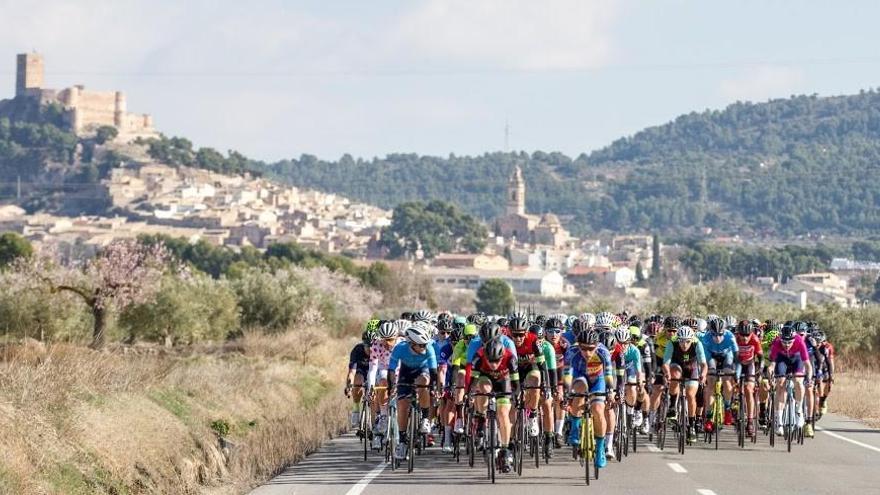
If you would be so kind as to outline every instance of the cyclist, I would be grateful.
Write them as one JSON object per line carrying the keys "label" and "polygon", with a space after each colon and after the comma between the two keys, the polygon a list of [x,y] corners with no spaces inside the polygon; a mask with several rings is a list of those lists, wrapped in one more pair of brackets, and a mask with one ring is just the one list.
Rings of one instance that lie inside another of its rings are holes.
{"label": "cyclist", "polygon": [[471,363],[482,346],[484,342],[492,340],[496,337],[500,337],[502,344],[509,350],[516,354],[516,347],[513,341],[508,336],[503,334],[503,328],[496,322],[486,322],[480,327],[478,336],[470,341],[466,353],[466,363]]}
{"label": "cyclist", "polygon": [[736,359],[739,353],[739,349],[733,334],[728,328],[727,322],[717,319],[709,321],[709,329],[702,341],[704,351],[708,362],[709,374],[703,397],[704,409],[706,416],[704,430],[712,433],[717,426],[712,422],[712,411],[714,400],[714,390],[716,377],[711,373],[718,370],[729,375],[720,377],[723,385],[722,392],[724,403],[724,425],[733,425],[733,417],[730,409],[734,385],[732,376]]}
{"label": "cyclist", "polygon": [[827,398],[830,393],[833,382],[834,364],[834,347],[827,339],[825,333],[819,330],[816,337],[818,346],[818,350],[824,357],[823,361],[822,382],[820,387],[819,400],[819,408],[820,414],[827,414]]}
{"label": "cyclist", "polygon": [[754,394],[756,377],[760,375],[763,362],[763,352],[760,340],[754,332],[755,324],[746,320],[742,320],[736,326],[736,338],[739,351],[736,377],[744,376],[743,387],[744,404],[739,407],[745,407],[747,421],[746,434],[750,436],[754,434],[755,430],[754,418],[756,413],[754,401]]}
{"label": "cyclist", "polygon": [[[606,449],[605,393],[614,387],[614,378],[610,352],[599,343],[599,335],[593,328],[578,333],[576,344],[568,354],[569,361],[565,368],[565,374],[572,380],[571,388],[573,392],[583,394],[587,393],[600,394],[592,396],[590,406],[594,424],[594,436],[596,443],[595,465],[600,468],[607,466]],[[573,446],[579,445],[582,414],[583,397],[572,397],[569,405],[570,427],[568,443]]]}
{"label": "cyclist", "polygon": [[541,404],[543,418],[544,438],[544,449],[548,452],[548,456],[552,456],[552,442],[554,438],[554,420],[552,404],[554,399],[557,395],[558,379],[556,357],[556,352],[553,346],[549,341],[545,340],[545,330],[541,325],[533,324],[528,329],[529,333],[534,335],[541,350],[545,363],[545,373],[542,377],[542,383],[547,384],[550,388],[544,388],[545,396]]}
{"label": "cyclist", "polygon": [[[670,397],[667,417],[675,417],[674,407],[681,390],[680,385],[684,384],[684,395],[688,405],[688,418],[687,433],[689,441],[694,441],[696,437],[696,423],[697,389],[699,384],[705,381],[708,369],[705,354],[701,343],[691,327],[682,324],[678,329],[674,338],[665,348],[662,369],[667,382],[669,382]],[[681,381],[670,382],[671,377]]]}
{"label": "cyclist", "polygon": [[[646,331],[643,336],[639,325],[630,325],[631,342],[640,350],[643,367],[643,375],[645,378],[645,382],[643,386],[643,393],[636,404],[636,409],[641,420],[641,433],[647,435],[650,431],[651,423],[649,419],[643,414],[645,401],[650,409],[651,400],[650,399],[653,383],[648,383],[648,378],[654,376],[655,370],[655,355],[653,338],[661,327],[660,323],[650,322],[645,325]],[[636,415],[634,415],[634,425],[635,423]]]}
{"label": "cyclist", "polygon": [[455,327],[451,318],[447,313],[442,313],[443,318],[438,319],[437,326],[437,338],[435,342],[435,350],[438,362],[438,370],[439,388],[442,392],[438,414],[438,419],[443,428],[443,442],[442,452],[447,453],[452,453],[452,435],[455,413],[455,405],[452,399],[451,387],[454,382],[452,359],[455,346],[463,333]]}
{"label": "cyclist", "polygon": [[[490,453],[494,463],[494,459],[501,459],[501,471],[505,473],[510,471],[512,460],[512,456],[509,450],[511,427],[510,417],[511,397],[517,397],[519,386],[519,379],[517,367],[517,356],[502,343],[499,336],[485,342],[478,351],[473,361],[468,364],[469,375],[472,381],[468,384],[469,389],[475,383],[478,392],[484,394],[490,393],[505,394],[496,399],[496,417],[498,424],[498,435],[500,439],[500,451],[496,457],[494,452]],[[488,403],[488,396],[477,396],[474,402],[475,413],[485,419]],[[481,431],[485,431],[482,427],[482,419],[479,419]]]}
{"label": "cyclist", "polygon": [[805,424],[803,414],[804,385],[803,380],[805,376],[809,377],[812,371],[807,349],[804,340],[795,332],[794,323],[790,321],[784,324],[777,338],[772,342],[770,350],[770,359],[774,366],[774,375],[776,379],[776,385],[775,389],[777,402],[776,418],[777,422],[776,435],[783,435],[782,417],[785,400],[785,378],[788,373],[794,374],[794,389],[797,406],[796,415],[797,427],[801,428]]}
{"label": "cyclist", "polygon": [[537,436],[540,428],[536,411],[539,406],[541,398],[541,386],[545,389],[545,397],[550,396],[547,380],[541,381],[546,376],[547,370],[543,350],[535,334],[528,331],[529,325],[526,319],[516,318],[510,321],[511,336],[516,346],[516,351],[518,366],[519,380],[523,387],[523,393],[530,436]]}
{"label": "cyclist", "polygon": [[623,399],[627,406],[627,411],[632,411],[633,422],[632,427],[637,428],[641,426],[642,420],[641,404],[644,400],[644,377],[641,352],[633,342],[631,331],[632,327],[639,331],[639,326],[629,327],[622,325],[616,330],[616,339],[621,349],[621,354],[623,362],[624,382],[630,386],[625,386],[623,392]]}
{"label": "cyclist", "polygon": [[451,362],[455,379],[455,388],[454,398],[456,406],[456,417],[454,427],[454,432],[460,434],[464,433],[464,413],[463,406],[465,393],[466,359],[467,349],[471,341],[477,334],[477,326],[473,323],[467,323],[463,325],[462,334],[462,338],[458,341],[454,347]]}
{"label": "cyclist", "polygon": [[429,325],[422,322],[413,322],[406,331],[406,341],[398,344],[392,351],[389,363],[388,384],[395,391],[398,405],[397,416],[400,438],[395,458],[406,459],[408,439],[405,432],[409,416],[410,403],[414,394],[417,398],[422,412],[421,433],[426,434],[430,433],[429,408],[431,404],[431,393],[428,389],[429,385],[434,385],[434,395],[437,396],[438,372],[437,360],[431,341]]}
{"label": "cyclist", "polygon": [[[655,361],[658,365],[662,365],[666,354],[667,348],[681,326],[679,318],[672,316],[667,316],[663,321],[663,329],[654,336],[654,343]],[[662,411],[658,411],[664,390],[667,386],[666,374],[662,366],[656,366],[655,369],[653,388],[650,401],[650,411],[655,417],[655,421],[661,421],[659,415],[665,413]]]}
{"label": "cyclist", "polygon": [[771,320],[767,320],[764,325],[765,330],[761,338],[761,342],[763,359],[763,366],[758,390],[759,408],[758,415],[760,427],[766,427],[768,421],[767,406],[770,390],[770,382],[773,370],[770,364],[770,347],[773,341],[778,337],[779,331],[778,325]]}
{"label": "cyclist", "polygon": [[[373,433],[382,434],[386,431],[388,418],[387,389],[388,368],[392,350],[401,341],[393,321],[384,321],[380,325],[370,349],[369,356],[369,367],[367,379],[368,390],[373,390],[374,396],[374,404],[379,406],[379,411]],[[378,436],[374,436],[374,441],[382,441]],[[375,389],[372,388],[377,385],[383,388]]]}
{"label": "cyclist", "polygon": [[610,353],[615,387],[609,391],[609,398],[605,412],[607,428],[605,445],[608,457],[613,459],[615,455],[613,448],[614,442],[614,435],[617,419],[617,411],[615,406],[618,400],[622,400],[625,377],[625,369],[622,346],[617,342],[614,329],[620,324],[620,317],[609,312],[604,312],[597,315],[595,328],[599,335],[600,342]]}
{"label": "cyclist", "polygon": [[352,428],[356,428],[360,424],[361,406],[364,390],[364,384],[368,375],[370,356],[370,350],[379,320],[370,320],[367,323],[361,337],[361,342],[355,345],[350,352],[349,369],[346,381],[344,392],[347,397],[351,398],[353,402],[350,423]]}
{"label": "cyclist", "polygon": [[[556,360],[556,371],[557,377],[562,377],[562,379],[557,381],[557,391],[555,395],[554,440],[554,448],[561,448],[564,423],[564,417],[563,398],[568,391],[571,382],[569,377],[565,377],[564,370],[566,360],[565,356],[570,347],[570,341],[566,340],[562,335],[562,325],[561,321],[555,318],[550,318],[545,323],[545,333],[549,343],[553,346]],[[577,333],[584,329],[582,321],[578,320],[573,324],[573,328]]]}

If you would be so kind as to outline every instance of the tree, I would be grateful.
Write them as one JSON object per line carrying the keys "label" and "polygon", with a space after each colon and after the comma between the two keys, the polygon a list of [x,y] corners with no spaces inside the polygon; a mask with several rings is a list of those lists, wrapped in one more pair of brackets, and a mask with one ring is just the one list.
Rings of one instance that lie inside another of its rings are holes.
{"label": "tree", "polygon": [[644,273],[644,269],[642,265],[641,260],[636,263],[635,269],[636,283],[641,286],[646,280]]}
{"label": "tree", "polygon": [[5,267],[11,264],[16,258],[23,257],[28,257],[32,255],[33,249],[29,241],[23,237],[13,232],[6,232],[0,235],[0,267]]}
{"label": "tree", "polygon": [[874,284],[874,290],[873,297],[872,299],[876,302],[880,302],[880,277],[878,277]]}
{"label": "tree", "polygon": [[390,249],[392,256],[399,257],[414,253],[421,248],[426,258],[431,258],[442,252],[457,252],[480,253],[485,246],[488,233],[484,226],[452,204],[436,200],[427,203],[415,202],[402,203],[394,208],[392,224],[382,231],[383,241]]}
{"label": "tree", "polygon": [[651,275],[655,280],[659,280],[662,276],[661,271],[661,264],[660,253],[661,253],[659,236],[655,233],[652,239],[652,262]]}
{"label": "tree", "polygon": [[45,257],[32,257],[32,263],[22,264],[35,280],[47,285],[53,293],[65,292],[77,295],[87,306],[93,317],[92,347],[97,349],[103,347],[109,317],[113,311],[124,311],[128,306],[149,301],[157,291],[169,256],[163,245],[146,246],[134,240],[117,240],[108,245],[93,259],[78,268],[62,269]]}
{"label": "tree", "polygon": [[105,125],[97,128],[95,140],[98,144],[102,145],[114,139],[118,136],[118,132],[117,128],[113,126],[109,126]]}
{"label": "tree", "polygon": [[488,279],[479,287],[476,294],[477,298],[475,302],[478,311],[482,311],[488,314],[503,314],[515,306],[515,301],[511,287],[508,283],[500,279]]}

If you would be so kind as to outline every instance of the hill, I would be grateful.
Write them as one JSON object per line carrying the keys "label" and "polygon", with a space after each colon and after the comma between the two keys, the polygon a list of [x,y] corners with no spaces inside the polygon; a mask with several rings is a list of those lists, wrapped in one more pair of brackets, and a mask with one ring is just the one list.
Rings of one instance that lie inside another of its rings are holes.
{"label": "hill", "polygon": [[402,201],[435,199],[452,200],[471,213],[488,220],[502,211],[507,178],[514,164],[521,164],[527,184],[527,208],[535,213],[554,212],[575,232],[624,231],[658,231],[670,234],[688,234],[708,226],[723,232],[793,235],[812,232],[855,234],[880,229],[880,211],[877,207],[880,183],[880,96],[873,90],[854,95],[830,97],[800,96],[761,103],[736,103],[722,110],[685,114],[666,124],[646,129],[587,155],[572,158],[560,153],[492,153],[471,157],[435,157],[399,153],[369,160],[355,159],[347,155],[332,163],[308,155],[267,165],[267,174],[294,184],[338,193],[389,208]]}

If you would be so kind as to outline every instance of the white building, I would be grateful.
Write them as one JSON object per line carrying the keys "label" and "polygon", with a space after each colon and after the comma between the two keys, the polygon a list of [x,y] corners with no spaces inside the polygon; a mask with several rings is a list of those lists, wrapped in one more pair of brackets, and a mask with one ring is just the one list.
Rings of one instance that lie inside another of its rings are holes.
{"label": "white building", "polygon": [[477,290],[482,283],[490,279],[501,279],[508,283],[515,293],[534,294],[545,296],[560,296],[566,294],[563,276],[557,271],[507,271],[443,268],[431,268],[424,271],[438,288],[457,289],[466,289]]}

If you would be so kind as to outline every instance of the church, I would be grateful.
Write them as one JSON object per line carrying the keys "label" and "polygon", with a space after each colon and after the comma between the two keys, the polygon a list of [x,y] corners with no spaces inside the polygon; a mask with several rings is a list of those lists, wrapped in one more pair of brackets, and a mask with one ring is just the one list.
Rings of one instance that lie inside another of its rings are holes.
{"label": "church", "polygon": [[571,239],[568,231],[563,228],[557,216],[551,213],[547,213],[541,216],[527,214],[525,210],[525,183],[520,166],[516,166],[508,180],[505,214],[495,219],[495,234],[504,238],[506,243],[541,245],[561,247]]}

